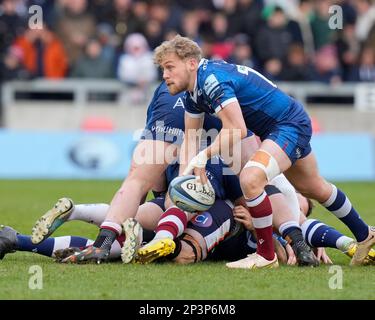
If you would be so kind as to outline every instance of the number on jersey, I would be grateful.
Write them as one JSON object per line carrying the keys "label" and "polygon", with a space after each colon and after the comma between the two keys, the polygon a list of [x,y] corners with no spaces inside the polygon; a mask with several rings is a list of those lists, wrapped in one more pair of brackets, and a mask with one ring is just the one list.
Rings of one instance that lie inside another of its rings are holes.
{"label": "number on jersey", "polygon": [[247,66],[241,65],[236,65],[237,67],[237,71],[242,74],[247,75],[251,72],[254,73],[266,81],[271,85],[274,87],[277,87],[274,83],[255,70]]}

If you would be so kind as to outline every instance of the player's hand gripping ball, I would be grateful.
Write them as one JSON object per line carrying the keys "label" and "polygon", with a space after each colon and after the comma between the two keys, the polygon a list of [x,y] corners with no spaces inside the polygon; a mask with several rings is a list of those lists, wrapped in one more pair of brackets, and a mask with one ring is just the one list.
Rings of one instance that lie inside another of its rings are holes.
{"label": "player's hand gripping ball", "polygon": [[206,185],[202,185],[201,183],[197,181],[196,176],[192,175],[183,176],[177,177],[170,183],[168,191],[170,198],[175,205],[182,210],[190,212],[202,211],[206,211],[214,204],[215,200],[215,192],[212,186],[209,181]]}

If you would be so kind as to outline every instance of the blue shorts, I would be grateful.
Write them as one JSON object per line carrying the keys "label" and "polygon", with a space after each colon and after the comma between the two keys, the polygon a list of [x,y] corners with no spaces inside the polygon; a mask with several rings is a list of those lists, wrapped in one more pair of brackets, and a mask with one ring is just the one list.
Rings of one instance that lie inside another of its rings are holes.
{"label": "blue shorts", "polygon": [[287,117],[283,120],[277,123],[262,140],[268,139],[272,140],[279,145],[282,150],[286,153],[293,164],[297,160],[305,157],[312,151],[310,143],[312,132],[311,120],[301,105],[297,102],[295,102],[293,107],[294,111],[292,117]]}
{"label": "blue shorts", "polygon": [[155,203],[157,205],[164,211],[166,210],[165,205],[165,194],[161,194],[163,195],[160,195],[156,197],[155,198],[148,201],[147,202]]}

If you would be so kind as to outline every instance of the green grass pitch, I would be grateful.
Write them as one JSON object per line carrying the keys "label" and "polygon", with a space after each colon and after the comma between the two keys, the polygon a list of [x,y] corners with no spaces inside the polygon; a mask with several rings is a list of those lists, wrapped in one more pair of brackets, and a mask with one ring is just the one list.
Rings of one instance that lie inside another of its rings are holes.
{"label": "green grass pitch", "polygon": [[[283,266],[274,270],[261,270],[255,271],[226,269],[224,263],[202,263],[186,266],[179,266],[171,264],[131,265],[124,265],[119,262],[99,265],[63,265],[55,263],[52,259],[35,254],[20,252],[7,255],[0,263],[0,299],[164,299],[325,299],[375,299],[375,270],[373,266],[352,268],[348,266],[349,258],[335,250],[329,248],[328,253],[336,265],[342,266],[343,276],[342,289],[329,289],[330,277],[338,274],[330,272],[329,266],[321,266],[315,269]],[[52,206],[60,196],[69,196],[77,203],[109,202],[121,181],[0,181],[0,224],[10,225],[22,233],[29,234],[32,226],[36,219]],[[339,183],[338,185],[348,194],[365,220],[370,224],[375,224],[374,196],[375,192],[375,183]],[[80,222],[69,222],[60,228],[54,235],[79,235],[94,239],[97,234],[97,227]],[[350,235],[345,226],[329,213],[318,206],[312,216],[335,226],[341,231]],[[29,290],[30,273],[29,268],[34,265],[41,266],[43,273],[43,288],[39,290]]]}

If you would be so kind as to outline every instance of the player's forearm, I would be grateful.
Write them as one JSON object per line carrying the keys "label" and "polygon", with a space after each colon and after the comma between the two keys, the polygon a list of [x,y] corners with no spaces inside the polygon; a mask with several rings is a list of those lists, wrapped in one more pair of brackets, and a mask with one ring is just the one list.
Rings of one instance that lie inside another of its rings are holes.
{"label": "player's forearm", "polygon": [[199,150],[200,143],[200,139],[202,131],[200,130],[203,126],[204,117],[197,117],[199,118],[193,117],[185,113],[184,124],[185,127],[184,140],[181,147],[179,158],[179,162],[180,166],[179,170],[179,174],[182,174],[190,162],[192,158],[196,156]]}
{"label": "player's forearm", "polygon": [[179,164],[180,162],[179,171],[180,176],[189,163],[192,158],[198,153],[199,147],[198,149],[200,139],[197,133],[192,132],[194,130],[189,130],[189,131],[192,131],[188,133],[186,131],[185,135],[183,143],[182,142],[179,158]]}

